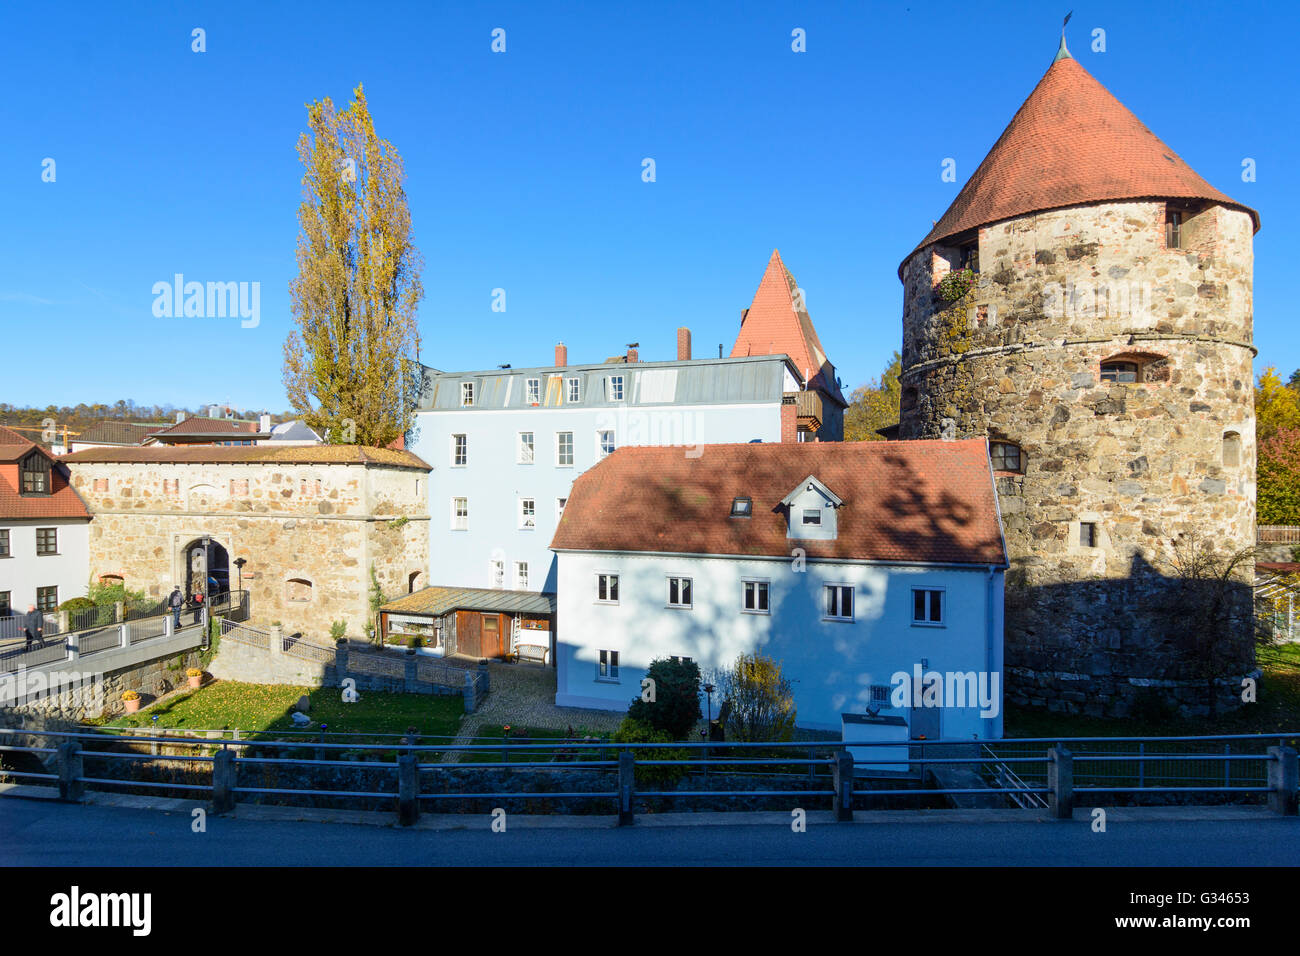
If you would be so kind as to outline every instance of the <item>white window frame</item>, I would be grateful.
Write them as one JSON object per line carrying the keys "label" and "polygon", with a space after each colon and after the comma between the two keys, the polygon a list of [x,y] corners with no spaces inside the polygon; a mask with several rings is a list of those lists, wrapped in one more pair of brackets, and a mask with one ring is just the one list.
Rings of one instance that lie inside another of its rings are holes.
{"label": "white window frame", "polygon": [[523,561],[515,561],[514,564],[516,589],[528,589],[528,563]]}
{"label": "white window frame", "polygon": [[[467,466],[468,458],[468,442],[466,433],[453,433],[451,436],[451,454],[450,452],[451,467],[456,468],[463,468]],[[458,461],[458,458],[464,459]]]}
{"label": "white window frame", "polygon": [[[680,574],[670,574],[665,577],[666,591],[666,602],[665,607],[672,609],[693,609],[693,578],[689,576]],[[676,603],[672,602],[672,594],[674,581],[678,586],[678,597],[681,598],[682,582],[685,582],[685,589],[688,593],[690,600]]]}
{"label": "white window frame", "polygon": [[517,512],[518,516],[518,526],[520,530],[536,530],[536,498],[520,496],[518,500]]}
{"label": "white window frame", "polygon": [[[617,447],[615,429],[610,428],[596,430],[596,461],[602,460],[614,451]],[[603,436],[609,435],[609,441],[610,447],[609,451],[605,451]]]}
{"label": "white window frame", "polygon": [[[557,431],[555,434],[555,461],[556,467],[560,467],[569,468],[574,467],[575,457],[575,450],[572,431]],[[568,452],[570,460],[566,463],[561,461],[561,440],[562,436],[568,436]]]}
{"label": "white window frame", "polygon": [[598,649],[595,681],[610,683],[621,683],[619,675],[619,651],[610,649]]}
{"label": "white window frame", "polygon": [[[450,505],[450,529],[454,531],[468,531],[468,498],[463,496],[458,497],[452,497]],[[457,503],[464,502],[464,516],[458,515]]]}
{"label": "white window frame", "polygon": [[492,589],[505,589],[505,561],[502,559],[489,559],[489,587]]}
{"label": "white window frame", "polygon": [[[946,627],[946,587],[925,586],[911,588],[912,601],[911,608],[912,625],[919,627]],[[916,617],[916,597],[919,592],[928,595],[925,599],[925,619],[919,621]],[[933,594],[937,594],[939,602],[939,620],[931,620],[929,616],[933,610]]]}
{"label": "white window frame", "polygon": [[613,579],[613,588],[606,586],[606,593],[618,593],[620,573],[607,571],[597,571],[595,575],[595,596],[594,603],[601,604],[616,605],[620,603],[618,597],[610,598],[600,598],[602,579]]}
{"label": "white window frame", "polygon": [[[749,578],[742,580],[742,602],[741,609],[742,613],[770,616],[771,612],[771,594],[770,579],[761,579]],[[754,585],[755,608],[747,608],[748,586]],[[766,608],[757,608],[760,587],[765,598]]]}
{"label": "white window frame", "polygon": [[568,403],[578,403],[581,398],[580,379],[576,377],[571,377],[566,379],[565,384],[566,399]]}
{"label": "white window frame", "polygon": [[[854,586],[845,583],[835,582],[828,582],[823,585],[823,608],[822,617],[823,621],[846,622],[853,622],[856,610],[856,596]],[[837,589],[836,602],[837,614],[832,614],[828,608],[827,593],[832,588]],[[849,600],[852,606],[848,615],[842,613],[843,598],[838,589],[847,589],[849,593]]]}
{"label": "white window frame", "polygon": [[530,404],[540,404],[540,378],[531,377],[526,379],[526,402]]}
{"label": "white window frame", "polygon": [[[516,454],[516,461],[520,464],[534,464],[536,459],[536,447],[535,432],[529,431],[521,431],[517,433]],[[527,435],[527,443],[524,442]]]}
{"label": "white window frame", "polygon": [[558,523],[562,516],[567,505],[567,497],[556,497],[556,521]]}
{"label": "white window frame", "polygon": [[460,390],[461,398],[461,407],[473,407],[475,403],[474,386],[474,381],[462,381]]}
{"label": "white window frame", "polygon": [[620,375],[613,375],[608,378],[609,386],[609,401],[620,402],[624,401],[625,393],[625,383],[624,376]]}

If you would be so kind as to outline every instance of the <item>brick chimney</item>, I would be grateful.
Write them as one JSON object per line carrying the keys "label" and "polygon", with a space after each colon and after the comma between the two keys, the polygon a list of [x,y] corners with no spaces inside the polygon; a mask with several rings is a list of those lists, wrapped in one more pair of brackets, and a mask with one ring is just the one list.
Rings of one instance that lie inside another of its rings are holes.
{"label": "brick chimney", "polygon": [[792,443],[798,441],[798,429],[796,400],[794,394],[788,394],[782,399],[780,426],[782,443]]}
{"label": "brick chimney", "polygon": [[555,367],[567,367],[567,348],[562,341],[555,346]]}
{"label": "brick chimney", "polygon": [[681,327],[677,329],[677,361],[689,361],[691,358],[691,333],[689,328]]}
{"label": "brick chimney", "polygon": [[639,362],[639,350],[635,347],[629,347],[626,354],[626,362],[630,364]]}

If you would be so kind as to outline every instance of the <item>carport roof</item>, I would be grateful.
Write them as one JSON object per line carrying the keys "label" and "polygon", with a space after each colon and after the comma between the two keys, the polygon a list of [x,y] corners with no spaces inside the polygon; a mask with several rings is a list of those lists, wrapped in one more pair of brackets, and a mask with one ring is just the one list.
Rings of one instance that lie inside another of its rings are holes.
{"label": "carport roof", "polygon": [[455,610],[466,610],[508,613],[525,613],[543,615],[555,614],[556,608],[556,594],[516,590],[477,588],[460,588],[435,586],[423,589],[383,605],[380,610],[386,612],[433,616],[440,616]]}

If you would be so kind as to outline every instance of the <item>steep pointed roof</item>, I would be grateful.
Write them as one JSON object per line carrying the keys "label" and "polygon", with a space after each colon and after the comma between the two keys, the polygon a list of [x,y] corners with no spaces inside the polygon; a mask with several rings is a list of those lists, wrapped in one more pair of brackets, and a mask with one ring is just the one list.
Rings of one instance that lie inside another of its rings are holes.
{"label": "steep pointed roof", "polygon": [[1095,202],[1150,198],[1202,199],[1249,212],[1258,231],[1258,213],[1218,191],[1196,173],[1069,54],[1063,40],[1056,58],[959,194],[930,232],[908,257],[924,247],[986,225],[1040,211]]}
{"label": "steep pointed roof", "polygon": [[828,361],[801,294],[796,304],[797,283],[782,261],[778,250],[774,249],[751,305],[744,317],[731,357],[772,354],[787,354],[807,380],[807,388],[820,390],[841,404],[847,405],[837,383],[833,365]]}

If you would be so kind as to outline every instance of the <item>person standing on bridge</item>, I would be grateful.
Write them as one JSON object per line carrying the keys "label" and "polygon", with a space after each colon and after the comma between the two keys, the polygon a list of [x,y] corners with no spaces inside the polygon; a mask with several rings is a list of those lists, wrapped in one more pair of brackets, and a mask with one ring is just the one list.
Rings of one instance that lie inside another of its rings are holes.
{"label": "person standing on bridge", "polygon": [[44,615],[36,609],[36,605],[31,604],[24,618],[25,645],[24,650],[30,651],[34,642],[38,647],[43,646],[43,637]]}
{"label": "person standing on bridge", "polygon": [[173,590],[169,596],[168,603],[173,616],[173,630],[179,630],[181,626],[181,622],[180,617],[182,608],[185,602],[181,590],[178,586],[174,586]]}

